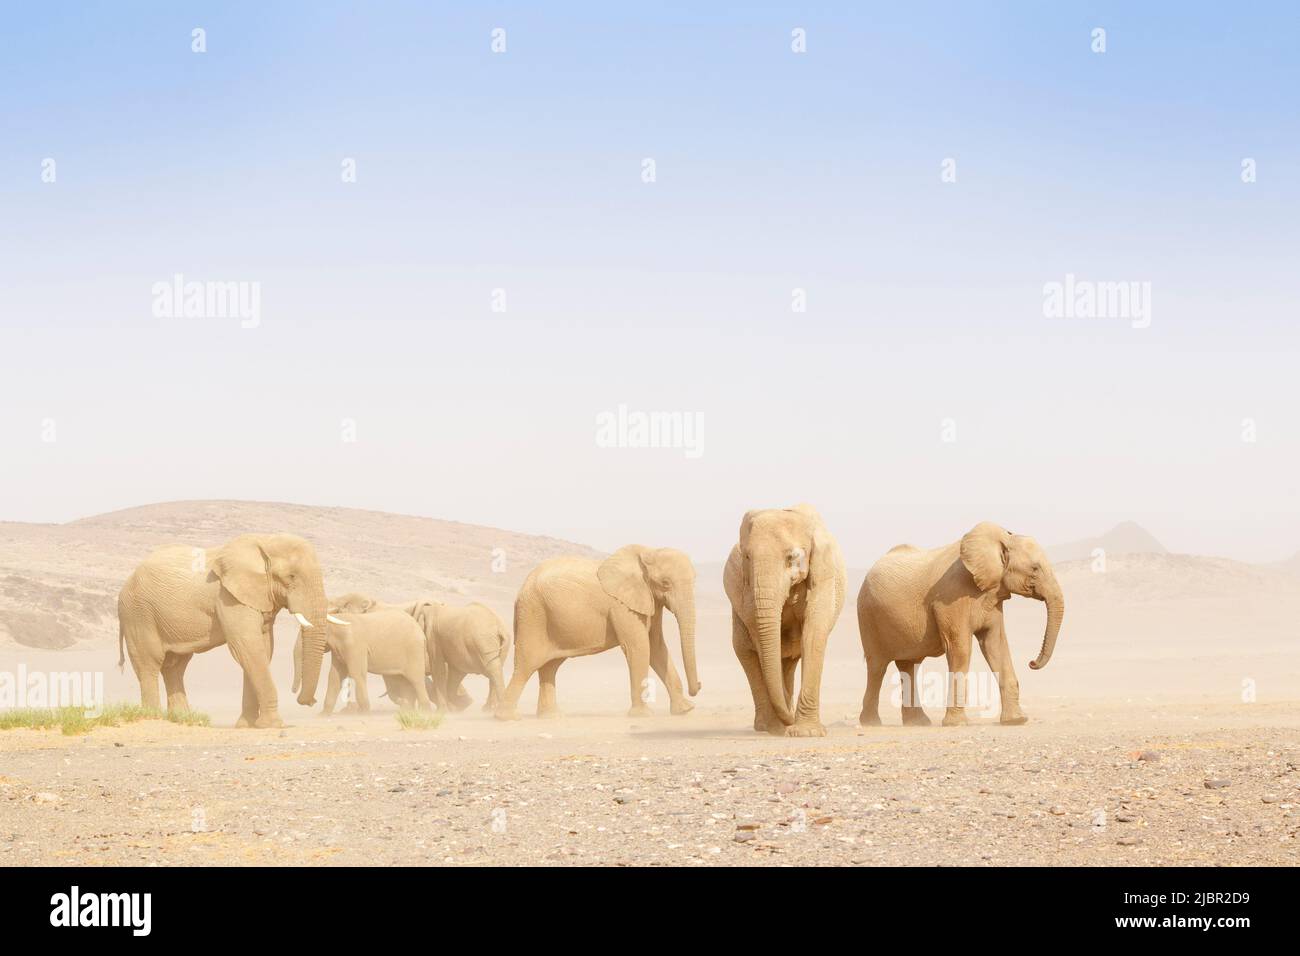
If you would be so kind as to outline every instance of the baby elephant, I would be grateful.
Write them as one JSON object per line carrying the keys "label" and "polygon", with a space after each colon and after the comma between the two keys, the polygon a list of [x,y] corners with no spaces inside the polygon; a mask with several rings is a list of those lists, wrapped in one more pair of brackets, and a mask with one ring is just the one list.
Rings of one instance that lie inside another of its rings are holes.
{"label": "baby elephant", "polygon": [[[353,593],[337,599],[334,603],[340,611],[373,613],[380,608],[401,610],[412,618],[424,634],[431,678],[429,696],[440,706],[455,711],[464,710],[472,701],[461,686],[466,674],[478,674],[488,677],[491,692],[482,710],[493,711],[504,689],[503,672],[509,651],[510,637],[506,627],[497,614],[483,604],[473,603],[463,607],[451,606],[439,601],[424,599],[398,605],[381,604],[364,595]],[[397,697],[405,689],[390,686],[390,696]]]}
{"label": "baby elephant", "polygon": [[[327,639],[331,662],[323,714],[332,714],[344,677],[354,678],[357,711],[368,713],[370,709],[366,677],[368,673],[382,675],[391,689],[399,681],[403,689],[421,710],[432,710],[432,703],[425,687],[425,675],[428,664],[425,638],[421,629],[410,616],[400,611],[383,609],[364,614],[339,612],[336,616],[347,625],[330,624]],[[300,686],[301,630],[294,649],[294,691]]]}

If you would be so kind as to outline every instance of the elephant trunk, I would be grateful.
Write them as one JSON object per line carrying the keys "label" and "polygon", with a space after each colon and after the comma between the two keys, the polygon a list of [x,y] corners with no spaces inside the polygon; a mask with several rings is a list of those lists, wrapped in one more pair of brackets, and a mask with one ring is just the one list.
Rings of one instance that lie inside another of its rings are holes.
{"label": "elephant trunk", "polygon": [[701,686],[698,676],[697,669],[695,635],[695,626],[696,620],[693,597],[674,610],[674,615],[677,619],[684,667],[688,686],[688,695],[694,697],[699,693]]}
{"label": "elephant trunk", "polygon": [[1037,659],[1029,664],[1029,668],[1037,670],[1045,667],[1052,657],[1063,618],[1064,606],[1062,590],[1052,574],[1049,580],[1039,589],[1047,608],[1047,618],[1043,642]]}
{"label": "elephant trunk", "polygon": [[785,595],[782,589],[755,585],[753,595],[760,665],[768,697],[773,710],[782,723],[788,726],[794,723],[794,717],[786,703],[781,661],[781,619],[785,601]]}
{"label": "elephant trunk", "polygon": [[301,602],[306,608],[295,607],[291,599],[289,608],[294,614],[302,613],[312,626],[303,628],[300,637],[302,642],[301,685],[297,700],[301,705],[310,706],[315,705],[315,696],[318,685],[324,652],[326,648],[329,623],[327,619],[328,603],[322,586],[317,594],[313,594]]}

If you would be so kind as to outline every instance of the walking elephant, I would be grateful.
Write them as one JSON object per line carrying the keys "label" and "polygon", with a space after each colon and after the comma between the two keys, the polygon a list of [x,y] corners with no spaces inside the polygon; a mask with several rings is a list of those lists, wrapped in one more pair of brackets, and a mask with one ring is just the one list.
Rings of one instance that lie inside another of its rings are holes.
{"label": "walking elephant", "polygon": [[314,703],[329,622],[321,568],[313,547],[304,539],[290,534],[245,534],[218,548],[166,547],[154,552],[129,576],[118,596],[120,668],[128,655],[140,684],[142,705],[155,708],[159,706],[158,677],[161,672],[166,688],[168,710],[189,710],[183,676],[192,656],[225,644],[244,672],[242,708],[237,726],[282,727],[270,666],[273,622],[280,610],[288,609],[306,631],[300,704]]}
{"label": "walking elephant", "polygon": [[[421,710],[432,710],[432,702],[426,690],[427,650],[423,632],[410,615],[395,609],[377,609],[367,613],[340,612],[338,616],[347,626],[331,625],[327,640],[331,656],[331,666],[322,716],[332,714],[344,680],[350,677],[354,683],[356,709],[363,714],[371,711],[367,683],[367,674],[382,675],[399,706],[413,703]],[[293,690],[299,689],[302,632],[294,646],[294,667]],[[393,689],[401,689],[395,696]]]}
{"label": "walking elephant", "polygon": [[[789,509],[751,510],[742,519],[738,544],[732,549],[724,570],[724,588],[732,606],[732,645],[749,682],[755,710],[754,730],[788,736],[825,736],[825,729],[820,720],[820,684],[826,645],[846,598],[846,574],[839,546],[812,505],[801,504]],[[794,672],[800,666],[800,690],[796,709],[794,694]]]}
{"label": "walking elephant", "polygon": [[501,719],[517,719],[517,701],[533,673],[539,673],[538,716],[557,716],[555,681],[559,666],[569,658],[621,647],[628,662],[631,700],[630,716],[645,716],[652,713],[647,705],[648,668],[652,668],[668,689],[672,714],[684,714],[693,709],[668,655],[661,619],[665,607],[677,619],[689,697],[700,691],[695,654],[695,570],[688,556],[677,550],[628,545],[602,561],[575,557],[554,558],[536,566],[522,585],[514,606],[515,660],[512,676],[495,715]]}
{"label": "walking elephant", "polygon": [[869,674],[859,722],[865,725],[879,725],[879,694],[888,665],[893,660],[904,679],[902,717],[904,724],[930,724],[917,697],[916,667],[924,658],[946,655],[949,672],[944,726],[963,724],[972,634],[976,637],[990,669],[998,676],[1001,700],[1001,724],[1024,724],[1027,720],[1019,705],[1019,687],[1008,648],[1003,619],[1003,602],[1012,594],[1043,600],[1047,609],[1046,627],[1040,652],[1030,669],[1044,668],[1053,654],[1063,617],[1063,593],[1048,559],[1034,538],[1013,534],[990,521],[977,525],[958,541],[940,548],[925,550],[904,544],[891,550],[870,569],[860,591],[857,605],[859,629]]}
{"label": "walking elephant", "polygon": [[[352,593],[335,599],[332,610],[364,612],[382,607],[400,609],[415,619],[425,635],[430,667],[430,696],[442,707],[457,711],[466,709],[472,701],[461,685],[466,674],[479,674],[488,678],[490,690],[484,711],[494,711],[504,690],[503,670],[509,652],[510,636],[504,624],[494,611],[477,601],[461,608],[427,598],[401,604],[382,604],[364,594]],[[388,694],[398,700],[405,691],[400,686],[390,686]]]}

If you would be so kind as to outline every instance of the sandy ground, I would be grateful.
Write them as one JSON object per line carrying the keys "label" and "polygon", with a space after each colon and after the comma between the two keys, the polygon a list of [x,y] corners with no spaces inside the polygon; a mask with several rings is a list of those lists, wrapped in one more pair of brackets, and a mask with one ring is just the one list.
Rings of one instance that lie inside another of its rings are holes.
{"label": "sandy ground", "polygon": [[[822,690],[826,739],[777,739],[753,733],[747,683],[730,647],[730,620],[719,565],[697,564],[698,646],[703,691],[693,714],[670,718],[662,687],[654,719],[629,720],[627,666],[617,651],[566,663],[558,675],[561,719],[503,724],[472,709],[431,731],[401,731],[375,677],[372,716],[320,718],[289,696],[292,619],[280,615],[273,667],[285,730],[235,730],[242,675],[225,647],[196,657],[185,677],[192,704],[212,716],[211,729],[150,722],[65,739],[56,731],[0,731],[0,864],[657,864],[670,865],[893,864],[1294,864],[1300,857],[1300,699],[1300,578],[1290,570],[1185,555],[1112,553],[1101,573],[1087,560],[1058,566],[1068,605],[1060,642],[1049,668],[1030,673],[1045,623],[1043,605],[1017,598],[1007,604],[1008,633],[1029,725],[998,727],[996,690],[981,659],[973,663],[972,727],[901,728],[888,683],[881,710],[886,727],[856,727],[866,675],[851,602],[831,635]],[[139,687],[129,667],[120,673],[111,597],[138,558],[163,540],[216,542],[249,527],[311,528],[333,593],[359,588],[393,599],[431,593],[456,603],[481,599],[507,618],[518,583],[537,560],[581,546],[450,522],[291,505],[199,501],[153,506],[58,526],[0,526],[0,674],[86,672],[101,678],[106,701],[139,701]],[[922,695],[942,687],[943,661],[924,665]],[[682,669],[674,622],[664,622],[676,667]],[[535,678],[519,703],[525,715],[536,706]],[[473,676],[466,685],[481,702],[486,681]],[[942,700],[926,697],[927,710],[937,721]],[[25,636],[26,645],[4,637],[3,626]],[[864,571],[849,574],[853,594]]]}
{"label": "sandy ground", "polygon": [[476,711],[452,716],[436,731],[401,731],[391,710],[360,717],[303,717],[281,731],[192,728],[154,722],[98,730],[80,739],[24,730],[0,733],[0,864],[56,864],[667,865],[1295,864],[1300,846],[1300,711],[1295,702],[1243,704],[1202,699],[1034,701],[1032,723],[1011,729],[982,721],[963,728],[860,728],[844,713],[825,714],[830,734],[825,739],[778,739],[752,733],[744,706],[700,707],[689,716],[640,719],[575,711],[555,720],[497,721]]}

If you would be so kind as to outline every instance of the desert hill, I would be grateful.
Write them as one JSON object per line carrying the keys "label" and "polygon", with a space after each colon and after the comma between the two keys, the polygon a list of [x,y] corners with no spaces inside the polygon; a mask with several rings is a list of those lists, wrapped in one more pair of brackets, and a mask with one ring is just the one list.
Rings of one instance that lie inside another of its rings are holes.
{"label": "desert hill", "polygon": [[352,509],[241,501],[185,501],[137,507],[62,524],[0,523],[0,641],[51,649],[116,638],[116,595],[123,581],[145,555],[163,544],[217,545],[238,534],[251,531],[286,531],[300,534],[316,546],[331,594],[360,589],[386,600],[426,594],[455,601],[480,600],[499,609],[507,609],[527,572],[539,561],[562,554],[600,554],[581,544],[451,521]]}
{"label": "desert hill", "polygon": [[1127,521],[1119,524],[1106,533],[1097,537],[1083,539],[1046,548],[1049,557],[1053,563],[1077,560],[1090,559],[1096,549],[1101,549],[1108,555],[1151,553],[1149,554],[1164,554],[1168,551],[1155,537],[1134,522]]}

